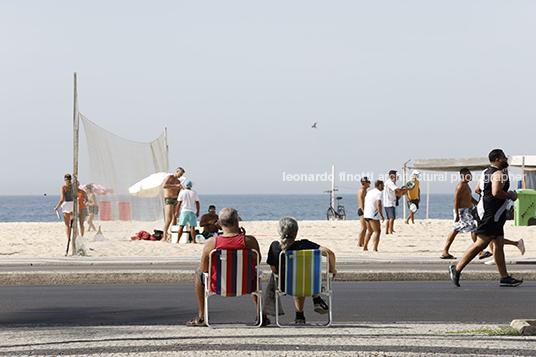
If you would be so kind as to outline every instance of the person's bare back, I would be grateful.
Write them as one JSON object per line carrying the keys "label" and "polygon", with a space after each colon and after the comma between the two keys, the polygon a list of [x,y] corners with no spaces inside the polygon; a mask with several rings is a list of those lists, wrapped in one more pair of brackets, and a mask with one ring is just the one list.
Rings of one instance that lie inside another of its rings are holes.
{"label": "person's bare back", "polygon": [[358,208],[360,208],[364,213],[365,201],[365,197],[367,192],[367,188],[363,186],[360,188],[359,189],[357,194],[358,200]]}

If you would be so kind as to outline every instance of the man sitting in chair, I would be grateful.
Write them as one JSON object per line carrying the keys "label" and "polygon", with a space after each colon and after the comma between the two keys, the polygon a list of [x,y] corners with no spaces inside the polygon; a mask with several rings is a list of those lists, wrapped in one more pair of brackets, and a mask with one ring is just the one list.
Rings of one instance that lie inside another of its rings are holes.
{"label": "man sitting in chair", "polygon": [[[331,250],[318,244],[305,239],[300,240],[296,240],[298,229],[298,222],[293,217],[283,217],[279,222],[279,233],[281,237],[281,241],[274,241],[271,245],[268,254],[267,262],[271,267],[272,271],[277,274],[279,265],[279,259],[280,253],[289,250],[320,249],[326,250],[329,254],[329,264],[330,272],[335,277],[337,273],[335,266],[335,255]],[[296,310],[295,324],[305,324],[304,307],[305,297],[294,297]],[[325,314],[329,312],[329,308],[325,301],[317,294],[312,296],[314,305],[314,311],[321,314]]]}
{"label": "man sitting in chair", "polygon": [[[239,218],[238,213],[234,208],[226,207],[219,212],[219,219],[223,232],[222,236],[212,237],[206,241],[203,251],[200,264],[196,271],[195,288],[198,303],[199,311],[198,315],[188,322],[186,326],[207,326],[204,319],[205,310],[204,301],[204,282],[203,273],[209,272],[209,256],[211,251],[215,249],[228,249],[239,250],[256,249],[260,256],[260,250],[258,242],[254,236],[245,235],[245,230],[239,226]],[[258,303],[256,295],[252,295],[256,308]],[[263,321],[263,325],[266,325],[268,321]],[[259,262],[261,258],[259,255]],[[256,262],[256,256],[254,258]]]}

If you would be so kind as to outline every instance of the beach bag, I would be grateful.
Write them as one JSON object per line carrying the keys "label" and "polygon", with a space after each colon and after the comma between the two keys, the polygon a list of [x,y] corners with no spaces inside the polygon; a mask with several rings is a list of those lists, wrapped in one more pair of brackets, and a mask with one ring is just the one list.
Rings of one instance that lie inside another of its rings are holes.
{"label": "beach bag", "polygon": [[[275,302],[276,304],[276,290],[274,274],[272,273],[267,287],[264,293],[263,300],[263,313],[267,315],[276,316]],[[282,303],[280,298],[278,301],[279,315],[285,315],[283,308]]]}
{"label": "beach bag", "polygon": [[150,240],[155,241],[161,240],[163,238],[163,234],[164,232],[160,230],[154,230],[154,234],[151,235]]}
{"label": "beach bag", "polygon": [[136,235],[139,240],[149,240],[151,235],[150,234],[149,232],[145,231],[141,231],[136,234],[138,235]]}

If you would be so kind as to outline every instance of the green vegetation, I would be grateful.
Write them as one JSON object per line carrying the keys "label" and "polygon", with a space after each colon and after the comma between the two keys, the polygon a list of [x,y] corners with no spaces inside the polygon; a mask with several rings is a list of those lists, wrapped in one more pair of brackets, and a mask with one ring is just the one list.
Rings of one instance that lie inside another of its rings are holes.
{"label": "green vegetation", "polygon": [[478,334],[494,336],[500,335],[503,336],[519,336],[521,335],[519,331],[509,326],[498,326],[498,328],[493,328],[491,327],[472,330],[451,331],[443,332],[445,334]]}

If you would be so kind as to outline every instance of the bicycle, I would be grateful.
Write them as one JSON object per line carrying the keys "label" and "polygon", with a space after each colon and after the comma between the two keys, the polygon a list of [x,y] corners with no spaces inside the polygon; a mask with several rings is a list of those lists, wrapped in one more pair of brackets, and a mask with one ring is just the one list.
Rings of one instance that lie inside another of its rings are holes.
{"label": "bicycle", "polygon": [[340,200],[342,200],[342,197],[336,197],[337,202],[336,203],[336,208],[333,207],[331,203],[333,201],[332,199],[334,192],[338,190],[336,188],[335,190],[323,191],[326,193],[330,193],[330,206],[327,211],[327,219],[330,220],[345,220],[346,216],[345,210],[344,206],[340,205]]}

